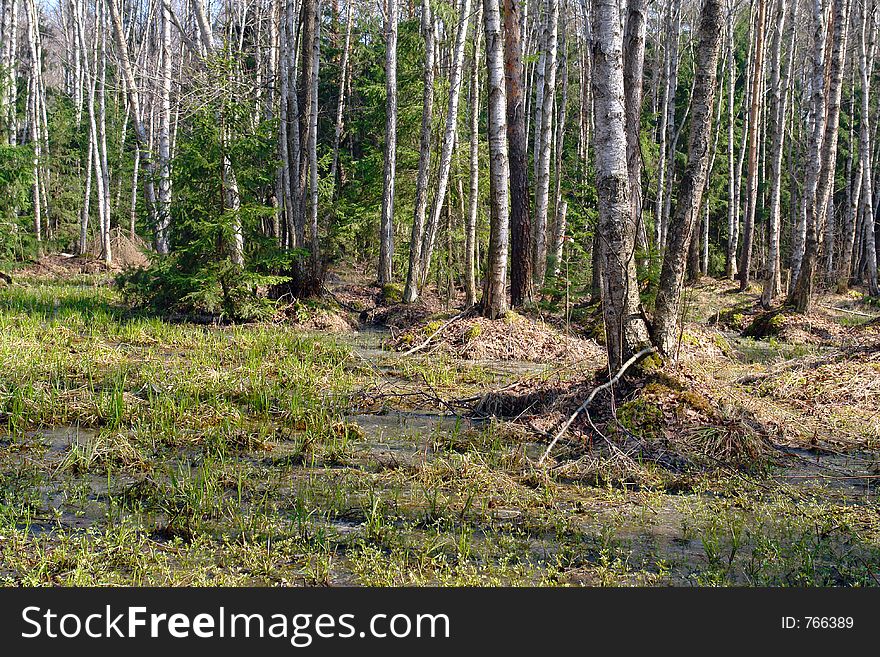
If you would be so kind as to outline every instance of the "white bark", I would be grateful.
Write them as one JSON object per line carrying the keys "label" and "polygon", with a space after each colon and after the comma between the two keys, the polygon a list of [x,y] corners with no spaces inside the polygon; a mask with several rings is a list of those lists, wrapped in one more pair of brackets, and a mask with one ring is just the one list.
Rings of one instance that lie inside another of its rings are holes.
{"label": "white bark", "polygon": [[634,239],[635,227],[632,222],[626,149],[625,108],[623,73],[622,33],[620,7],[616,0],[595,0],[593,16],[593,70],[592,81],[595,113],[595,160],[599,206],[598,236],[601,246],[601,262],[603,289],[602,300],[610,368],[617,371],[633,354],[650,345],[649,333],[641,312],[635,268]]}
{"label": "white bark", "polygon": [[385,63],[386,81],[386,115],[382,205],[380,225],[380,250],[378,274],[378,281],[381,286],[390,283],[393,277],[392,266],[394,246],[394,216],[397,130],[397,68],[398,0],[387,0],[387,16],[385,28],[386,44],[386,59]]}
{"label": "white bark", "polygon": [[490,201],[491,213],[489,251],[484,293],[481,304],[483,315],[493,319],[503,316],[507,308],[506,283],[509,225],[509,199],[508,190],[509,168],[506,134],[506,95],[499,0],[483,0],[486,44],[488,107]]}

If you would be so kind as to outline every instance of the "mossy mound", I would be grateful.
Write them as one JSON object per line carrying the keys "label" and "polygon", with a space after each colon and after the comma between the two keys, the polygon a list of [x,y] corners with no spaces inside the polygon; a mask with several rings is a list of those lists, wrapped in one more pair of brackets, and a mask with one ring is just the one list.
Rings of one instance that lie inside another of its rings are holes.
{"label": "mossy mound", "polygon": [[[578,415],[554,451],[558,468],[570,461],[588,465],[596,459],[613,459],[626,462],[625,470],[645,485],[663,480],[663,486],[681,476],[724,468],[753,469],[766,466],[774,451],[769,439],[771,431],[744,409],[714,398],[711,392],[702,390],[698,381],[678,378],[661,369],[624,376],[615,386],[613,393],[606,389],[597,394],[589,408]],[[477,411],[484,414],[493,414],[527,423],[530,428],[552,436],[580,406],[590,393],[607,378],[607,373],[601,372],[579,384],[522,386],[484,397]]]}
{"label": "mossy mound", "polygon": [[773,336],[777,336],[784,330],[786,323],[786,315],[783,308],[758,314],[742,332],[743,337],[749,337],[757,339],[763,339]]}

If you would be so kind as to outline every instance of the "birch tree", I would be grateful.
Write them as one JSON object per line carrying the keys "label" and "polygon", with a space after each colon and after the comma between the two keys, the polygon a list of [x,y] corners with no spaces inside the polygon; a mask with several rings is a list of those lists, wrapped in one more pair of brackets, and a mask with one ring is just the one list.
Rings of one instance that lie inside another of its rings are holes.
{"label": "birch tree", "polygon": [[701,13],[695,59],[694,97],[689,132],[688,161],[677,197],[675,215],[669,226],[666,247],[658,290],[654,320],[654,338],[663,353],[671,356],[678,337],[680,304],[687,251],[699,214],[708,168],[711,126],[716,89],[716,77],[721,39],[723,14],[720,0],[705,0]]}
{"label": "birch tree", "polygon": [[592,79],[595,120],[595,161],[599,216],[598,234],[601,246],[601,261],[603,290],[602,299],[609,367],[616,371],[632,356],[650,344],[648,329],[641,310],[636,277],[634,250],[635,243],[632,219],[626,149],[625,101],[623,77],[623,40],[620,8],[616,0],[594,0],[592,31],[593,72]]}
{"label": "birch tree", "polygon": [[778,0],[775,18],[776,32],[771,47],[769,101],[769,111],[771,135],[769,178],[771,187],[770,191],[768,227],[768,265],[762,293],[762,304],[768,308],[775,297],[782,292],[780,242],[781,220],[782,164],[786,131],[786,121],[790,79],[794,54],[793,40],[787,61],[783,69],[782,59],[783,33],[790,38],[793,33],[792,27],[797,17],[798,0],[795,0],[790,19],[788,15],[788,0]]}
{"label": "birch tree", "polygon": [[744,218],[742,247],[739,266],[740,288],[743,292],[749,288],[755,222],[758,194],[758,169],[759,114],[761,110],[765,45],[766,8],[767,0],[757,0],[757,7],[755,45],[752,66],[751,94],[749,108],[748,149],[747,197],[748,208]]}
{"label": "birch tree", "polygon": [[502,317],[507,308],[506,288],[509,222],[509,205],[508,188],[509,170],[506,134],[506,93],[504,77],[504,61],[499,0],[483,0],[486,46],[488,105],[488,117],[490,201],[490,235],[487,270],[481,307],[483,315],[492,319]]}
{"label": "birch tree", "polygon": [[397,70],[398,0],[387,0],[385,29],[386,49],[385,71],[386,75],[386,115],[382,205],[380,225],[380,250],[378,272],[378,285],[386,285],[392,281],[392,262],[394,246],[394,217],[397,128]]}
{"label": "birch tree", "polygon": [[432,148],[431,141],[431,131],[433,115],[434,89],[434,22],[431,11],[430,0],[423,0],[422,4],[421,27],[424,39],[425,57],[423,75],[423,102],[419,151],[419,159],[414,208],[414,213],[409,252],[409,264],[403,298],[404,303],[413,303],[419,296],[421,265],[421,246],[424,238],[428,197],[428,186]]}
{"label": "birch tree", "polygon": [[559,0],[548,0],[544,40],[546,51],[545,67],[540,124],[540,137],[536,153],[535,170],[535,214],[532,238],[532,262],[533,276],[536,281],[543,283],[546,269],[547,249],[547,236],[550,178],[551,153],[553,134],[553,123],[557,65],[557,52],[559,9]]}
{"label": "birch tree", "polygon": [[[475,19],[475,36],[471,70],[469,95],[470,101],[469,170],[470,181],[468,207],[465,230],[465,305],[471,308],[476,302],[476,232],[479,209],[479,126],[480,106],[479,61],[482,30],[481,31],[483,3],[478,0]],[[528,262],[528,242],[526,242],[526,251],[522,257]]]}

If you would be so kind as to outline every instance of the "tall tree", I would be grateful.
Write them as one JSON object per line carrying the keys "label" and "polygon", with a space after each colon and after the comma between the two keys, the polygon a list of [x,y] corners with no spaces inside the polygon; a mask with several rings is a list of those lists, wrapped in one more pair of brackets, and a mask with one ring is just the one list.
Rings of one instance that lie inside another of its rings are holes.
{"label": "tall tree", "polygon": [[627,162],[630,185],[632,221],[637,225],[637,235],[641,236],[644,232],[642,221],[642,157],[640,140],[643,97],[643,89],[647,0],[629,0],[624,41],[624,83],[626,98]]}
{"label": "tall tree", "polygon": [[543,282],[546,269],[549,196],[552,140],[557,64],[559,9],[559,0],[547,0],[547,12],[544,37],[545,57],[545,67],[540,124],[536,129],[540,128],[538,147],[535,160],[535,213],[532,237],[532,261],[533,277],[539,284]]}
{"label": "tall tree", "polygon": [[422,0],[421,28],[423,33],[425,52],[423,88],[423,105],[419,152],[419,159],[414,208],[414,213],[409,252],[409,264],[403,298],[404,303],[412,303],[419,297],[421,266],[421,246],[424,238],[428,197],[428,187],[432,149],[431,134],[433,115],[434,89],[434,59],[435,55],[434,36],[434,22],[431,11],[430,0]]}
{"label": "tall tree", "polygon": [[378,272],[378,281],[381,286],[391,282],[393,277],[392,266],[394,246],[394,216],[397,130],[397,76],[398,0],[387,0],[385,29],[386,45],[385,71],[386,75],[386,114],[382,204],[380,226],[380,250]]}
{"label": "tall tree", "polygon": [[484,316],[494,319],[503,315],[507,309],[506,282],[509,228],[509,202],[508,191],[509,169],[506,133],[506,95],[504,75],[504,63],[499,0],[483,0],[486,43],[488,110],[489,164],[490,233],[487,269],[481,308]]}
{"label": "tall tree", "polygon": [[791,38],[799,0],[795,0],[791,18],[788,21],[788,0],[778,0],[775,19],[776,30],[771,47],[769,101],[769,126],[771,137],[769,177],[771,186],[769,204],[767,274],[762,293],[762,304],[768,308],[772,301],[781,291],[781,270],[780,247],[782,173],[782,162],[786,129],[786,122],[789,85],[794,55],[793,45],[784,67],[782,63],[782,50],[783,34]]}
{"label": "tall tree", "polygon": [[[475,21],[475,36],[472,63],[469,95],[470,99],[469,172],[470,179],[468,209],[465,230],[465,305],[471,308],[476,302],[476,231],[479,208],[479,127],[480,106],[479,63],[482,30],[479,28],[482,23],[482,3],[478,0]],[[523,257],[528,261],[528,250]]]}
{"label": "tall tree", "polygon": [[740,289],[745,290],[749,288],[756,212],[758,196],[759,163],[758,158],[759,124],[759,117],[762,107],[762,93],[765,45],[766,9],[767,0],[757,0],[757,11],[755,31],[755,45],[752,63],[751,93],[749,111],[748,146],[747,198],[748,208],[744,218],[743,240],[739,266]]}
{"label": "tall tree", "polygon": [[818,95],[814,92],[815,113],[817,118],[814,131],[821,130],[822,134],[814,137],[815,143],[811,141],[811,145],[818,147],[818,162],[809,162],[805,189],[807,196],[806,219],[806,237],[803,255],[797,277],[788,301],[798,312],[808,313],[812,306],[812,295],[818,254],[819,234],[827,208],[836,164],[836,159],[841,90],[847,33],[849,0],[833,0],[831,46],[828,61],[822,63],[821,70],[814,61],[813,84],[822,87]]}
{"label": "tall tree", "polygon": [[470,19],[470,0],[461,0],[454,47],[450,64],[451,69],[449,79],[449,97],[438,168],[436,193],[423,240],[420,257],[420,285],[424,287],[429,273],[432,255],[440,222],[440,216],[446,199],[454,149],[457,140],[458,110],[460,100],[465,43]]}
{"label": "tall tree", "polygon": [[594,0],[592,31],[593,73],[592,78],[595,124],[595,161],[599,216],[598,234],[601,245],[601,260],[603,289],[602,300],[610,369],[617,370],[633,355],[650,344],[648,328],[641,311],[635,265],[635,227],[632,220],[626,149],[625,101],[623,77],[623,42],[621,12],[617,0]]}
{"label": "tall tree", "polygon": [[527,0],[504,0],[504,55],[507,101],[507,134],[509,150],[510,167],[511,279],[511,305],[517,308],[532,299],[531,224],[529,213],[530,206],[528,180],[528,150],[523,81],[521,21],[521,7]]}
{"label": "tall tree", "polygon": [[680,304],[687,251],[699,213],[708,169],[711,124],[716,91],[716,78],[723,23],[721,0],[705,0],[701,12],[695,61],[693,104],[689,132],[688,161],[680,186],[676,203],[675,215],[670,223],[657,297],[654,319],[654,339],[665,354],[672,355],[678,335]]}

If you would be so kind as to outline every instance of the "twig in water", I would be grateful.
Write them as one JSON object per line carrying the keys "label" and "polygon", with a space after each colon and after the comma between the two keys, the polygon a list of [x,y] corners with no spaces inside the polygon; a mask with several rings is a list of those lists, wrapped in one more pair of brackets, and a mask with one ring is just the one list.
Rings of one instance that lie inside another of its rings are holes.
{"label": "twig in water", "polygon": [[564,434],[580,413],[584,411],[590,404],[599,392],[610,387],[615,384],[626,371],[633,365],[649,354],[656,353],[656,348],[652,347],[648,347],[643,349],[631,357],[609,381],[595,388],[586,399],[570,417],[565,423],[553,439],[542,456],[538,461],[538,465],[542,464],[558,441]]}

